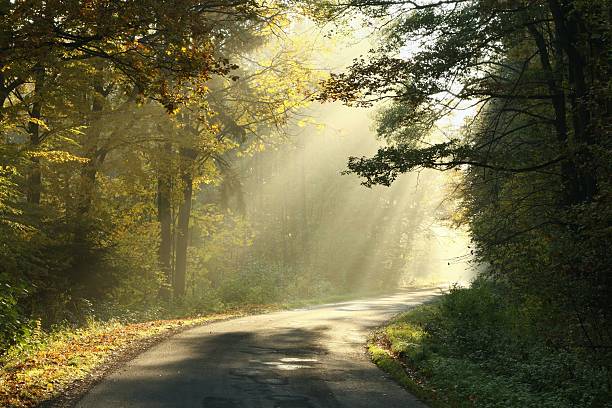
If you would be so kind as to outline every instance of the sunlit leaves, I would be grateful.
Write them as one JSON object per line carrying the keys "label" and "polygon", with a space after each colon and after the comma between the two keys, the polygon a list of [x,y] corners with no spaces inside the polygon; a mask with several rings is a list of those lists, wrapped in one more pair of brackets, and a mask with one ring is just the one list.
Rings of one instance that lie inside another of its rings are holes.
{"label": "sunlit leaves", "polygon": [[71,163],[69,162],[78,163],[86,163],[90,160],[88,158],[80,157],[74,155],[66,151],[56,150],[48,150],[46,151],[36,151],[30,153],[30,157],[33,157],[46,160],[53,163]]}

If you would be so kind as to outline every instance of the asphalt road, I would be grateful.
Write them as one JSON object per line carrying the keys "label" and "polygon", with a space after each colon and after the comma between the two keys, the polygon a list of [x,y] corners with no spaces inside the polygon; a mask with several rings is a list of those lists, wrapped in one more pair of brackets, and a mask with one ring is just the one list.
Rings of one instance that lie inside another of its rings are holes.
{"label": "asphalt road", "polygon": [[194,328],[172,337],[145,352],[106,378],[96,386],[78,403],[77,407],[149,407],[258,408],[366,408],[422,408],[426,406],[395,383],[370,362],[365,352],[364,346],[369,331],[397,313],[435,296],[436,290],[420,289],[400,292],[394,295],[380,298],[346,302],[235,319]]}

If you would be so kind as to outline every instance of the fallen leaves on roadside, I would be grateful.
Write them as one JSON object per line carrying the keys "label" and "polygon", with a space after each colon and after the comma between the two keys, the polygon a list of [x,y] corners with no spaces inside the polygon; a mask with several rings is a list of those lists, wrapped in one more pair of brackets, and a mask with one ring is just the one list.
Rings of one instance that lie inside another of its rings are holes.
{"label": "fallen leaves on roadside", "polygon": [[0,407],[30,407],[59,394],[75,381],[83,378],[95,369],[103,364],[113,355],[140,341],[181,328],[243,315],[243,310],[230,313],[213,315],[188,319],[162,320],[131,324],[122,324],[117,322],[91,323],[88,327],[51,334],[39,345],[31,349],[6,356],[0,363]]}

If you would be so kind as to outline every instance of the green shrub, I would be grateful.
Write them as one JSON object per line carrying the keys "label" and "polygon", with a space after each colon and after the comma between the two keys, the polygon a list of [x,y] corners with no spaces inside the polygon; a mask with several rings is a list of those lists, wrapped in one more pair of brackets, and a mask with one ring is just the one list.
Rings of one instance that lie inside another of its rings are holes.
{"label": "green shrub", "polygon": [[418,307],[395,318],[375,336],[375,342],[402,361],[419,377],[422,389],[435,390],[436,401],[444,406],[461,407],[509,408],[514,407],[529,408],[612,407],[612,400],[608,383],[609,373],[605,366],[580,349],[555,347],[547,341],[548,336],[528,329],[533,323],[535,305],[528,299],[512,299],[503,295],[505,288],[499,283],[477,281],[470,289],[455,287],[432,303]]}

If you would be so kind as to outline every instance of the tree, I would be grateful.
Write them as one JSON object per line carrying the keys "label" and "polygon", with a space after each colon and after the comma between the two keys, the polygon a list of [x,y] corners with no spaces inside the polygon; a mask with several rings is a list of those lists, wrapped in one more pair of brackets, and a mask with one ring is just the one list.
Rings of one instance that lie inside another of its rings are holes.
{"label": "tree", "polygon": [[[10,232],[0,238],[2,262],[8,269],[2,276],[2,295],[13,309],[35,318],[45,312],[45,323],[81,318],[87,311],[80,302],[126,299],[137,303],[159,284],[158,267],[151,262],[150,250],[157,247],[155,224],[151,222],[151,205],[157,189],[160,193],[160,215],[162,235],[161,262],[167,280],[175,265],[172,239],[173,206],[183,206],[182,219],[189,221],[190,179],[197,185],[200,170],[208,177],[215,178],[211,155],[221,154],[225,141],[217,139],[207,102],[208,88],[213,77],[228,77],[238,67],[228,58],[250,41],[255,45],[271,33],[262,31],[286,17],[283,2],[257,4],[249,1],[211,2],[186,1],[104,2],[86,3],[60,0],[56,1],[0,1],[0,190],[0,224]],[[152,171],[164,167],[150,161],[165,155],[194,152],[205,153],[180,165],[177,157],[168,157],[168,174]],[[159,175],[159,189],[150,184],[152,175]],[[139,235],[140,239],[132,244],[133,252],[127,250],[129,239]],[[184,188],[184,199],[177,199],[177,190]],[[187,240],[188,223],[180,223]],[[256,39],[250,40],[247,32],[257,33]],[[162,145],[162,155],[151,153]]]}
{"label": "tree", "polygon": [[[479,0],[455,0],[435,2],[353,1],[346,6],[388,21],[381,47],[368,58],[357,59],[347,72],[333,75],[323,86],[320,100],[340,100],[348,104],[368,105],[385,100],[378,124],[378,134],[389,143],[372,157],[349,158],[348,169],[364,177],[366,186],[391,184],[400,174],[422,168],[463,171],[467,178],[463,185],[464,219],[471,228],[477,259],[488,267],[483,275],[509,286],[508,298],[523,306],[539,302],[544,305],[528,324],[558,329],[539,332],[548,344],[589,352],[591,357],[602,360],[610,373],[606,350],[609,346],[610,298],[612,287],[608,274],[611,259],[601,245],[609,239],[610,211],[610,157],[609,104],[610,64],[603,55],[611,49],[608,1],[557,0],[494,2]],[[441,120],[471,109],[473,116],[460,133],[441,138],[431,135]]]}
{"label": "tree", "polygon": [[[598,188],[595,171],[584,166],[601,140],[596,124],[607,115],[600,107],[606,98],[600,94],[610,69],[600,53],[605,48],[610,26],[606,26],[605,2],[545,1],[497,5],[480,1],[457,0],[431,3],[356,1],[352,6],[367,7],[376,15],[387,10],[396,17],[387,34],[386,47],[369,61],[355,61],[348,73],[335,75],[326,83],[320,99],[367,105],[377,100],[390,99],[395,103],[384,115],[379,132],[397,145],[382,149],[372,160],[353,158],[349,163],[350,169],[366,177],[366,184],[389,184],[400,173],[419,167],[447,169],[463,165],[479,166],[509,172],[528,172],[551,168],[561,163],[566,203],[571,204],[592,200]],[[474,146],[455,139],[425,147],[421,142],[439,119],[472,104],[480,112],[500,100],[493,110],[515,114],[517,124],[511,123],[504,130],[494,127],[481,129],[490,134],[487,143]],[[534,128],[547,126],[555,131],[558,147],[554,156],[520,167],[506,167],[491,161],[485,153],[491,144],[523,128]],[[417,42],[418,50],[406,59],[393,54],[409,40]],[[525,103],[543,108],[539,113],[526,112],[518,105]],[[530,123],[524,123],[521,113],[530,115]],[[583,66],[593,66],[594,70],[587,74]]]}
{"label": "tree", "polygon": [[[180,159],[180,176],[175,184],[182,186],[182,194],[177,215],[175,265],[173,273],[174,295],[182,297],[186,289],[187,264],[193,193],[200,183],[222,178],[226,188],[231,181],[232,152],[239,148],[242,154],[250,154],[263,149],[265,145],[283,133],[283,128],[307,102],[309,89],[315,81],[316,76],[307,64],[308,55],[298,55],[296,50],[288,45],[289,41],[268,34],[264,36],[251,27],[253,31],[247,34],[243,28],[239,43],[226,42],[219,47],[233,56],[233,60],[240,64],[233,78],[218,78],[208,83],[209,91],[200,102],[206,106],[188,105],[176,115],[179,126],[178,151]],[[238,24],[227,27],[232,31],[239,31],[243,24]],[[278,25],[286,24],[280,15]]]}

